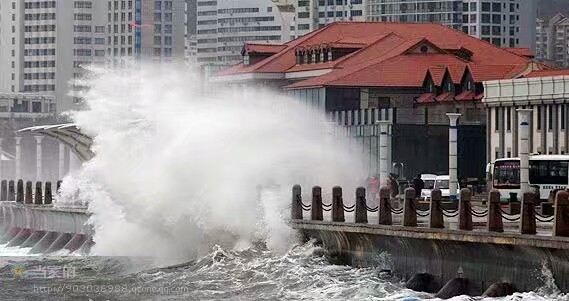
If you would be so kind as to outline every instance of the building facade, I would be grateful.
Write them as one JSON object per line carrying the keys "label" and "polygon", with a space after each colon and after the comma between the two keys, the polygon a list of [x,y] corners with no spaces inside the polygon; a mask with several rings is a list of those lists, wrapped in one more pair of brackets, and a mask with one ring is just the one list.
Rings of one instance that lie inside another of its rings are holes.
{"label": "building facade", "polygon": [[6,72],[0,73],[0,93],[29,93],[51,95],[56,97],[56,109],[58,113],[78,108],[82,99],[73,94],[86,88],[73,83],[73,79],[81,78],[86,65],[120,65],[133,58],[141,58],[163,61],[174,61],[177,57],[182,62],[184,55],[184,0],[161,1],[147,0],[121,0],[105,1],[83,0],[25,0],[17,1],[0,2],[0,65]]}
{"label": "building facade", "polygon": [[536,58],[542,61],[558,67],[569,67],[569,45],[567,42],[569,39],[569,20],[564,14],[558,14],[548,20],[537,19],[536,28],[536,43],[537,47],[536,52]]}
{"label": "building facade", "polygon": [[487,108],[487,127],[488,135],[487,150],[488,162],[492,162],[496,159],[518,157],[519,153],[518,144],[518,114],[517,109],[533,109],[530,120],[530,136],[529,145],[530,153],[551,154],[569,154],[568,120],[569,106],[569,71],[539,71],[528,74],[525,78],[508,80],[492,81],[485,82],[485,96],[483,102]]}
{"label": "building facade", "polygon": [[304,35],[325,25],[338,21],[362,21],[366,19],[365,15],[365,5],[364,0],[298,0],[296,4],[296,29],[297,37]]}
{"label": "building facade", "polygon": [[[419,173],[439,173],[448,171],[448,113],[460,113],[459,126],[459,175],[463,178],[484,178],[484,167],[486,163],[486,111],[481,101],[484,95],[483,81],[516,78],[545,67],[533,61],[533,56],[522,52],[500,48],[440,24],[357,22],[337,22],[282,45],[270,45],[246,44],[242,51],[243,63],[221,71],[213,81],[225,85],[261,86],[285,92],[300,101],[334,116],[339,125],[363,144],[364,153],[376,150],[368,138],[377,134],[377,128],[373,127],[375,120],[391,120],[392,162],[404,164],[406,177]],[[378,112],[390,112],[390,118],[380,118]]]}
{"label": "building facade", "polygon": [[535,46],[534,36],[535,32],[533,23],[537,13],[534,1],[518,0],[442,0],[435,1],[429,0],[410,1],[395,0],[368,0],[367,7],[367,19],[373,21],[436,23],[440,23],[461,30],[470,35],[503,47],[522,47],[534,50]]}
{"label": "building facade", "polygon": [[241,61],[241,50],[245,42],[270,43],[279,43],[289,41],[294,35],[294,31],[291,27],[294,21],[294,6],[268,0],[219,0],[215,1],[197,1],[197,61],[201,64],[227,66],[235,64]]}
{"label": "building facade", "polygon": [[0,91],[8,93],[24,92],[51,95],[55,96],[57,100],[57,111],[61,112],[74,108],[74,98],[69,95],[71,79],[79,77],[81,72],[80,66],[86,62],[105,64],[105,29],[106,21],[103,16],[107,6],[98,1],[75,1],[71,0],[53,1],[5,1],[0,8],[1,25],[2,31],[0,35],[2,42],[0,64],[9,71],[0,73]]}
{"label": "building facade", "polygon": [[184,57],[187,64],[196,64],[197,60],[197,3],[195,0],[186,0],[185,27],[186,27],[185,36],[185,53]]}
{"label": "building facade", "polygon": [[112,66],[120,66],[130,61],[146,60],[156,62],[183,62],[185,43],[184,37],[186,29],[185,24],[185,0],[167,0],[161,1],[147,0],[122,1],[108,1],[107,24],[108,39],[107,56]]}

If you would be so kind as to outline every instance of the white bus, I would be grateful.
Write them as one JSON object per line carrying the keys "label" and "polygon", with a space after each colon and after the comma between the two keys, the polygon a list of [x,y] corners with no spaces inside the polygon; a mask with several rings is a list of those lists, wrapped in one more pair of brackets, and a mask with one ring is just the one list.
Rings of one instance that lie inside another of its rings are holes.
{"label": "white bus", "polygon": [[[569,155],[532,155],[529,159],[529,184],[537,191],[539,188],[539,199],[543,201],[548,199],[552,191],[565,190],[569,185]],[[488,170],[491,174],[491,182],[492,188],[499,190],[502,202],[506,202],[510,197],[510,193],[517,193],[518,200],[521,201],[520,184],[520,158],[504,158],[502,159],[497,159],[494,163],[489,166]]]}

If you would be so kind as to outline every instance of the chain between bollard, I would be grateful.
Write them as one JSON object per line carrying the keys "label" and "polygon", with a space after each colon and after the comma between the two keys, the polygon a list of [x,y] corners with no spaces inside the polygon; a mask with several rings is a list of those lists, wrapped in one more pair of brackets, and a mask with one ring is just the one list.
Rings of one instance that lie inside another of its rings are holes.
{"label": "chain between bollard", "polygon": [[440,205],[437,205],[436,208],[444,217],[451,218],[457,217],[459,213],[459,211],[458,209],[454,210],[445,210],[440,207]]}
{"label": "chain between bollard", "polygon": [[488,214],[489,210],[487,209],[483,211],[479,212],[471,208],[470,207],[470,212],[472,216],[479,217],[486,217]]}
{"label": "chain between bollard", "polygon": [[403,213],[403,208],[399,209],[395,209],[391,206],[390,202],[387,202],[388,209],[389,209],[391,213],[398,215]]}
{"label": "chain between bollard", "polygon": [[506,217],[507,216],[514,216],[514,214],[509,214],[506,212],[500,207],[499,212],[501,217],[506,220],[508,221],[515,222],[520,220],[520,216],[512,218]]}
{"label": "chain between bollard", "polygon": [[427,217],[429,216],[429,212],[427,209],[426,211],[420,210],[417,209],[414,202],[411,202],[411,210],[418,216],[423,217]]}
{"label": "chain between bollard", "polygon": [[535,218],[536,216],[537,220],[542,221],[538,218],[541,217],[543,219],[551,219],[551,221],[553,220],[554,216],[552,215],[546,216],[548,215],[544,215],[540,213],[539,212],[534,206],[533,209],[533,213],[535,213]]}
{"label": "chain between bollard", "polygon": [[370,212],[377,212],[379,210],[379,206],[374,207],[376,208],[370,208],[366,203],[366,210]]}

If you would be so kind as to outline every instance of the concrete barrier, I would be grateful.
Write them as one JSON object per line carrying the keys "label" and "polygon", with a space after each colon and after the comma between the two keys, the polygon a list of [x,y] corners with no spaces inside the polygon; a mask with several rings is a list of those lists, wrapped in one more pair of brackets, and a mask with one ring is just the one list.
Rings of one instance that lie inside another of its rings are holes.
{"label": "concrete barrier", "polygon": [[93,245],[92,237],[94,233],[93,227],[87,224],[89,216],[85,208],[56,208],[52,206],[51,182],[45,183],[45,192],[41,181],[35,184],[35,194],[31,194],[33,185],[31,181],[26,182],[25,189],[23,180],[17,180],[17,191],[14,191],[14,181],[3,180],[0,184],[0,200],[4,193],[6,201],[0,201],[0,243],[6,243],[11,247],[20,247],[31,248],[31,253],[50,253],[65,249],[71,252],[78,252],[87,253]]}
{"label": "concrete barrier", "polygon": [[[404,207],[396,210],[392,207],[388,188],[381,187],[379,205],[375,208],[369,208],[365,202],[365,188],[357,188],[355,206],[345,206],[342,197],[342,189],[335,186],[332,192],[332,204],[323,205],[320,188],[316,186],[313,190],[312,211],[312,221],[297,219],[290,222],[307,239],[314,238],[322,242],[333,262],[361,267],[372,266],[392,271],[403,280],[408,280],[414,275],[418,275],[411,284],[417,287],[429,287],[430,292],[435,289],[423,281],[432,275],[438,286],[438,296],[450,297],[466,292],[470,295],[480,295],[485,292],[489,296],[499,296],[511,291],[514,287],[522,291],[534,290],[544,285],[546,280],[535,276],[545,266],[551,270],[558,286],[564,292],[569,292],[569,267],[566,263],[569,257],[569,194],[564,191],[558,192],[555,198],[555,215],[551,217],[537,213],[534,194],[528,192],[522,196],[521,211],[519,215],[510,213],[500,207],[500,193],[495,190],[491,191],[487,208],[476,210],[471,203],[471,191],[462,188],[457,210],[440,208],[440,191],[433,190],[429,213],[419,210],[415,204],[415,193],[412,188],[406,189]],[[368,224],[368,212],[378,211],[378,224]],[[331,206],[332,215],[325,220],[322,215],[322,206]],[[445,228],[444,216],[454,221],[456,229]],[[354,212],[354,217],[346,222],[345,212]],[[392,214],[404,216],[393,225]],[[537,231],[536,221],[540,222],[540,235],[534,235]],[[503,219],[507,221],[508,229],[505,233]],[[547,236],[548,226],[551,232]],[[441,284],[447,284],[443,290]],[[418,217],[423,217],[419,223]]]}

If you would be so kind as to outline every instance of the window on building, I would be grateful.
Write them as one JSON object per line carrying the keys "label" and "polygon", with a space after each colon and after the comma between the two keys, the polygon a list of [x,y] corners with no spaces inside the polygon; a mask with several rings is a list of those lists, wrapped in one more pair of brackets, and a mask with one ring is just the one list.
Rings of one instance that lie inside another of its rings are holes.
{"label": "window on building", "polygon": [[500,12],[502,11],[501,7],[501,3],[492,3],[492,12]]}
{"label": "window on building", "polygon": [[485,12],[489,12],[490,10],[490,8],[491,6],[489,2],[483,2],[481,6],[481,10]]}
{"label": "window on building", "polygon": [[299,12],[298,14],[298,18],[308,18],[310,17],[310,13],[308,12]]}
{"label": "window on building", "polygon": [[541,106],[537,106],[537,123],[536,121],[537,126],[537,130],[541,130],[541,123],[542,119],[541,110],[542,110]]}
{"label": "window on building", "polygon": [[[566,113],[567,106],[566,104],[562,104],[561,106],[560,104],[560,111],[561,119],[560,126],[562,130],[566,129],[567,121],[566,117],[567,117]],[[569,142],[565,142],[568,143],[569,143]]]}
{"label": "window on building", "polygon": [[501,22],[501,16],[499,15],[493,14],[492,17],[492,24],[501,24],[502,20]]}
{"label": "window on building", "polygon": [[507,131],[511,131],[511,109],[509,106],[506,111],[506,119],[507,119],[506,121]]}
{"label": "window on building", "polygon": [[548,108],[548,128],[550,131],[553,130],[553,119],[557,116],[554,116],[553,111],[553,105],[549,105]]}

